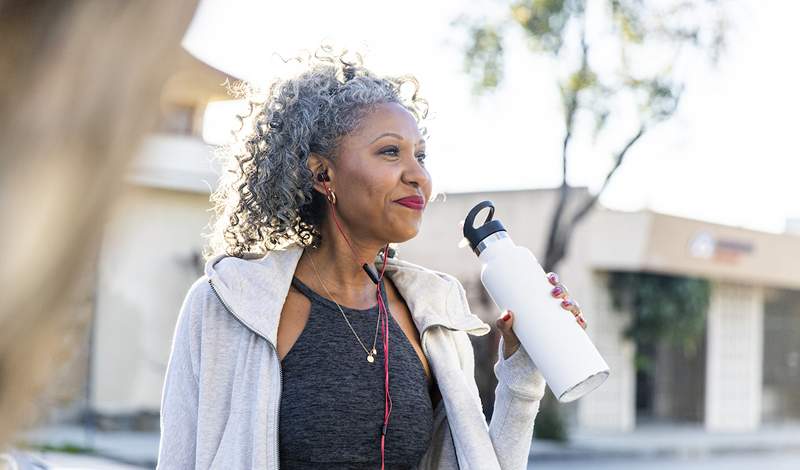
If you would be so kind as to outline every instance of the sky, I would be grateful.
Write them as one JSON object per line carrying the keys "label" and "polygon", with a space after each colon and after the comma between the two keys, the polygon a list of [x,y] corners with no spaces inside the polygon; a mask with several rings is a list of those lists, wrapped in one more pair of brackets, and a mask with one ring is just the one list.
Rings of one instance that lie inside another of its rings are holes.
{"label": "sky", "polygon": [[[314,50],[323,39],[364,53],[366,66],[380,74],[415,74],[421,83],[420,91],[430,103],[426,165],[432,174],[435,190],[446,193],[554,187],[560,183],[560,147],[565,132],[553,64],[534,57],[520,41],[509,41],[505,82],[495,93],[479,97],[472,93],[472,81],[463,71],[460,33],[450,24],[466,5],[480,9],[481,2],[460,2],[453,0],[388,2],[384,1],[280,2],[261,0],[203,0],[183,44],[194,55],[223,71],[255,82],[293,72],[272,53],[291,56],[302,50]],[[648,132],[634,147],[599,201],[610,209],[632,211],[641,209],[778,233],[783,231],[787,219],[800,217],[800,149],[796,117],[800,103],[800,35],[795,24],[800,14],[800,2],[789,0],[737,0],[732,14],[733,24],[726,52],[716,67],[697,66],[688,74],[686,91],[676,116]],[[611,163],[612,142],[625,140],[626,131],[611,132],[605,145],[579,138],[572,148],[568,182],[597,191]],[[205,123],[210,136],[226,132],[233,107],[222,103]]]}

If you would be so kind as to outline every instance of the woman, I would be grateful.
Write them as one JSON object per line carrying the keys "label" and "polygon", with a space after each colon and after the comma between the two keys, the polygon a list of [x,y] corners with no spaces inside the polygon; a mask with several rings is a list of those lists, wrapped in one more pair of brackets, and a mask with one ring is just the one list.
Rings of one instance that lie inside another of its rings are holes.
{"label": "woman", "polygon": [[[214,254],[206,263],[205,274],[190,289],[181,308],[163,390],[159,468],[266,468],[519,469],[526,468],[534,422],[546,383],[513,332],[511,311],[495,322],[502,334],[495,371],[498,379],[492,423],[487,427],[474,377],[474,358],[468,334],[486,335],[491,328],[469,311],[462,286],[454,277],[389,257],[388,244],[409,240],[419,232],[425,205],[431,195],[431,177],[425,167],[425,102],[417,96],[414,78],[378,78],[356,62],[351,63],[323,48],[300,75],[273,84],[264,103],[252,103],[252,129],[247,131],[231,172],[214,197],[221,211]],[[566,289],[551,275],[555,297],[582,322],[577,306],[566,298]],[[400,93],[405,84],[413,86],[407,99]]]}

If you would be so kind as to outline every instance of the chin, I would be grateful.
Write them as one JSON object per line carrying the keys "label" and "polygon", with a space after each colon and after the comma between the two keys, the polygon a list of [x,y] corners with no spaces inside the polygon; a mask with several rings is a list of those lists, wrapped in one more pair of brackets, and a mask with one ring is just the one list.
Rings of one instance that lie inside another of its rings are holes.
{"label": "chin", "polygon": [[416,227],[400,231],[395,232],[391,238],[392,243],[402,243],[410,240],[414,238],[418,235],[419,231],[419,227]]}

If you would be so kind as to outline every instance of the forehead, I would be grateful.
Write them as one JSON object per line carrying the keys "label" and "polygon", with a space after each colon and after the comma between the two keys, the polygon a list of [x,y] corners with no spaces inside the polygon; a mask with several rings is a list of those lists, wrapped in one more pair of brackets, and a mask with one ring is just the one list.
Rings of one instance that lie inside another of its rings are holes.
{"label": "forehead", "polygon": [[397,103],[382,103],[374,107],[365,115],[359,126],[355,131],[351,133],[351,137],[362,142],[369,143],[382,134],[389,132],[399,134],[405,140],[410,140],[415,143],[420,141],[422,137],[416,120],[409,110]]}

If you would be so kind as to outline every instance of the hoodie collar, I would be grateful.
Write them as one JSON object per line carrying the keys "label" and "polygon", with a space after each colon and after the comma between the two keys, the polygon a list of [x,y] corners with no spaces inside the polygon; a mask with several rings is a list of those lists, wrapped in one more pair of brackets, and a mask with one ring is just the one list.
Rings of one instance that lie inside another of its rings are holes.
{"label": "hoodie collar", "polygon": [[[295,244],[283,250],[274,250],[261,257],[234,257],[223,254],[212,257],[206,262],[205,273],[212,288],[226,308],[246,326],[275,345],[277,344],[277,330],[281,312],[298,262],[304,248]],[[420,336],[429,327],[437,325],[479,336],[487,334],[490,330],[490,326],[470,312],[463,289],[454,277],[424,268],[405,261],[389,258],[385,272],[406,302]],[[378,256],[376,263],[378,269],[382,269],[382,259]]]}

